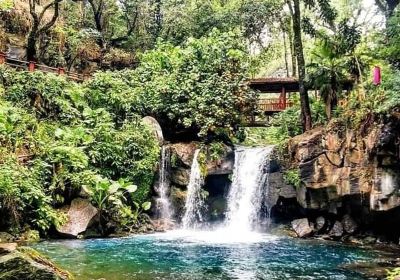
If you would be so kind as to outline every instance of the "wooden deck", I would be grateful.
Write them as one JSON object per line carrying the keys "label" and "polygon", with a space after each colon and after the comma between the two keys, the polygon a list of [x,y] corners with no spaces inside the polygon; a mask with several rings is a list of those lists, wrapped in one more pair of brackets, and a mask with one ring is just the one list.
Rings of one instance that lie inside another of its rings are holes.
{"label": "wooden deck", "polygon": [[279,112],[293,106],[294,102],[293,101],[288,99],[274,98],[270,98],[266,99],[259,99],[258,102],[258,110],[262,111],[263,112]]}

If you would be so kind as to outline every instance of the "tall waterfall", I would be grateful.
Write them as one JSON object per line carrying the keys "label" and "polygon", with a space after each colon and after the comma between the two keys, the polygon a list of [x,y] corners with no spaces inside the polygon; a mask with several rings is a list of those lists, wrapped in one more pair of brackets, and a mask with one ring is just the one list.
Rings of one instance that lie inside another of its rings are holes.
{"label": "tall waterfall", "polygon": [[204,207],[204,200],[201,192],[201,188],[204,182],[204,178],[202,176],[199,163],[198,158],[200,151],[198,148],[195,152],[193,160],[191,167],[191,171],[189,184],[187,187],[188,192],[185,204],[185,212],[182,221],[182,227],[185,229],[194,229],[198,228],[200,224],[203,220],[202,215],[202,210]]}
{"label": "tall waterfall", "polygon": [[[233,180],[231,188],[228,195],[227,201],[226,228],[232,230],[232,232],[249,232],[254,230],[256,226],[260,224],[261,220],[260,211],[268,199],[269,186],[267,169],[269,165],[270,157],[273,147],[269,147],[249,148],[240,147],[235,150],[235,165],[233,175]],[[267,206],[267,211],[270,212],[270,207]]]}
{"label": "tall waterfall", "polygon": [[159,184],[156,190],[159,196],[156,200],[156,207],[157,217],[164,220],[171,220],[173,214],[172,207],[169,195],[169,182],[167,176],[169,168],[170,156],[170,150],[167,146],[163,146],[161,152],[161,160],[159,172]]}

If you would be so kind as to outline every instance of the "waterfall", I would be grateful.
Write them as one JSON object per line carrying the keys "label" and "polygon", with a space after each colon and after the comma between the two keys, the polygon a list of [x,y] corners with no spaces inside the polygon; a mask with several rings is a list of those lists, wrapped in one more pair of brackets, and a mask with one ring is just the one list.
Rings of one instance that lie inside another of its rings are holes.
{"label": "waterfall", "polygon": [[159,171],[159,184],[156,190],[158,194],[158,198],[156,198],[156,213],[158,218],[165,220],[171,220],[173,214],[172,207],[169,195],[169,182],[167,176],[169,168],[170,156],[170,150],[167,146],[163,146],[161,152],[161,159]]}
{"label": "waterfall", "polygon": [[202,215],[202,211],[204,207],[204,200],[201,192],[201,188],[204,182],[201,172],[199,163],[198,158],[200,151],[198,148],[195,152],[193,160],[191,167],[190,179],[189,184],[187,187],[187,196],[185,204],[185,212],[182,221],[182,229],[194,229],[198,228],[200,224],[203,220]]}
{"label": "waterfall", "polygon": [[268,206],[269,186],[267,169],[269,165],[270,157],[273,147],[269,146],[270,147],[250,148],[239,147],[235,151],[235,165],[233,175],[233,181],[227,199],[227,210],[225,226],[233,232],[249,232],[254,230],[256,226],[261,224],[261,217],[260,213],[264,204],[267,209],[267,218],[269,218],[270,206]]}

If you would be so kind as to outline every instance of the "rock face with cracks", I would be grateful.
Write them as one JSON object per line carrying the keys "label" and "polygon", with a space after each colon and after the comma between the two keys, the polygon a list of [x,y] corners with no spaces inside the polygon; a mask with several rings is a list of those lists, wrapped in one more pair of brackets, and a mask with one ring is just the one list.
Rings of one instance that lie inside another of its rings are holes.
{"label": "rock face with cracks", "polygon": [[344,123],[334,120],[324,127],[319,127],[291,139],[288,145],[288,158],[287,162],[291,168],[298,170],[300,185],[296,191],[296,200],[304,210],[304,216],[308,217],[310,221],[316,224],[316,233],[326,233],[333,238],[338,238],[344,235],[351,235],[371,230],[378,235],[387,235],[395,242],[400,236],[400,231],[391,226],[400,222],[400,115],[392,114],[383,119],[376,120],[356,129],[350,128]]}
{"label": "rock face with cracks", "polygon": [[300,191],[304,194],[298,196],[299,203],[305,208],[312,209],[325,209],[331,212],[336,212],[341,206],[343,197],[355,195],[362,196],[367,200],[370,210],[377,211],[386,211],[400,206],[400,174],[399,170],[400,162],[399,156],[400,122],[395,120],[382,124],[375,124],[363,132],[347,128],[344,124],[332,122],[327,128],[317,128],[306,133],[293,138],[289,144],[289,151],[292,158],[292,162],[298,166],[301,181],[303,185]]}
{"label": "rock face with cracks", "polygon": [[77,237],[81,233],[85,232],[98,212],[96,208],[91,204],[89,200],[80,198],[75,198],[77,199],[72,200],[71,205],[66,209],[67,217],[68,221],[57,229],[60,234],[69,237]]}

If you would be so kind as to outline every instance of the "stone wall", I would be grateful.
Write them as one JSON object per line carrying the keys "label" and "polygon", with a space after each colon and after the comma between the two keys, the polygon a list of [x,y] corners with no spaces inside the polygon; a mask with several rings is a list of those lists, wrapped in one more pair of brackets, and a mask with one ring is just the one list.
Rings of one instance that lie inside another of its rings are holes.
{"label": "stone wall", "polygon": [[[290,168],[298,168],[301,182],[301,186],[297,189],[297,201],[308,213],[311,221],[321,214],[331,219],[331,229],[337,220],[341,220],[346,214],[366,229],[372,228],[384,230],[394,221],[400,221],[400,215],[396,214],[400,208],[400,160],[399,156],[400,120],[398,116],[392,115],[386,119],[374,122],[367,127],[356,129],[349,128],[343,123],[332,121],[328,126],[316,128],[304,134],[291,139],[288,148]],[[400,230],[395,230],[396,236],[400,235]]]}

